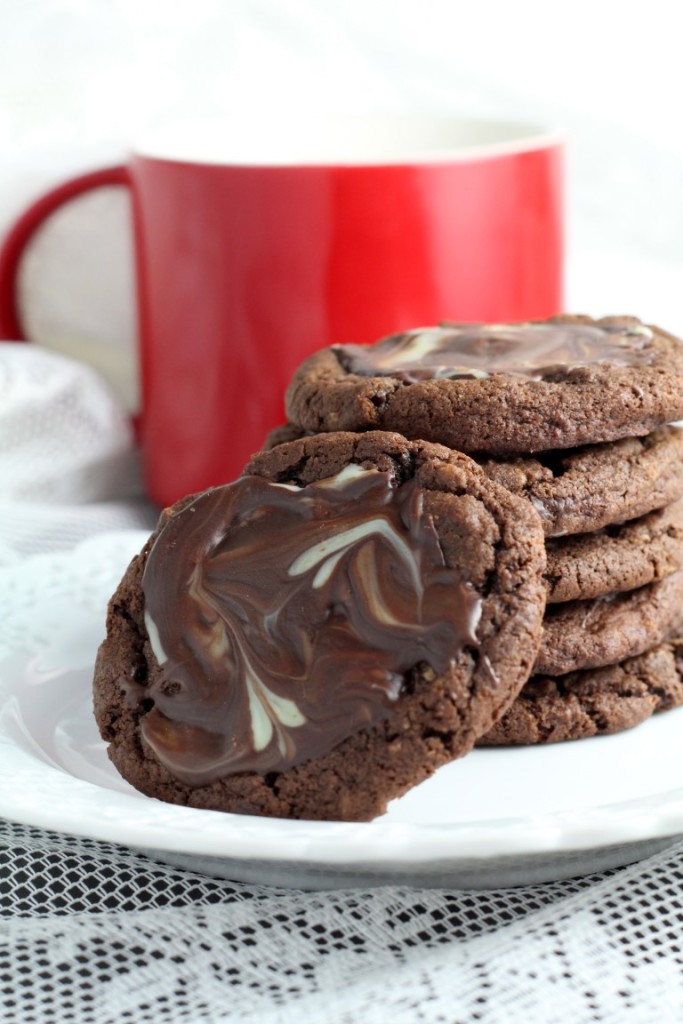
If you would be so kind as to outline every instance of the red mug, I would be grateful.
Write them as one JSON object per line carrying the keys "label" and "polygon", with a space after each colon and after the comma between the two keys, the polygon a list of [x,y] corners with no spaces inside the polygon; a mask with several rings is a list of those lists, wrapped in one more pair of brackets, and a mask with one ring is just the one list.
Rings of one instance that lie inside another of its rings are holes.
{"label": "red mug", "polygon": [[444,320],[511,321],[546,317],[562,310],[563,218],[563,150],[559,137],[529,125],[418,117],[328,119],[299,133],[291,125],[252,126],[249,133],[223,131],[223,150],[136,151],[127,165],[77,177],[38,200],[14,225],[0,251],[0,338],[23,338],[16,288],[17,268],[28,240],[48,215],[68,199],[98,186],[124,183],[131,188],[134,214],[142,391],[140,427],[148,492],[158,504],[169,504],[185,494],[234,478],[283,415],[283,393],[296,366],[315,349],[334,343],[374,341],[383,335]]}

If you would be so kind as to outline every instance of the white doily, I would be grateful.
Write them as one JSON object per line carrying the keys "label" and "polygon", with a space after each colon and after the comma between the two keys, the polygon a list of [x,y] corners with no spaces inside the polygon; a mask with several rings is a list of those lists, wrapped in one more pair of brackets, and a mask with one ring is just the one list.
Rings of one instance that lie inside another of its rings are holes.
{"label": "white doily", "polygon": [[124,849],[6,824],[1,826],[4,921],[0,921],[1,1021],[26,1024],[187,1024],[245,1022],[264,1024],[446,1024],[474,1021],[490,1024],[581,1022],[666,1024],[680,1021],[683,1008],[683,943],[681,939],[683,843],[640,865],[604,875],[522,889],[475,892],[392,888],[319,894],[245,886],[171,869]]}

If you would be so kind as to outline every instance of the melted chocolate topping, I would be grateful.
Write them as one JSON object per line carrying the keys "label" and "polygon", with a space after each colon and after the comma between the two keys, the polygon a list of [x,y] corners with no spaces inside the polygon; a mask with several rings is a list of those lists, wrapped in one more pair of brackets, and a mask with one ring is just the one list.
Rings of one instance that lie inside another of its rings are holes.
{"label": "melted chocolate topping", "polygon": [[654,359],[653,336],[651,329],[641,324],[611,322],[607,324],[561,323],[544,322],[505,325],[457,324],[419,329],[390,336],[371,346],[353,345],[333,346],[338,358],[346,372],[364,376],[390,376],[407,383],[436,379],[483,379],[495,374],[504,374],[538,380],[566,377],[576,369],[600,365],[625,367],[647,365]]}
{"label": "melted chocolate topping", "polygon": [[415,667],[442,675],[466,646],[479,646],[475,635],[482,599],[460,573],[446,566],[434,524],[423,510],[423,493],[413,480],[398,488],[389,474],[352,465],[334,476],[302,488],[249,476],[205,493],[167,520],[149,555],[142,581],[148,635],[161,670],[140,694],[155,704],[142,720],[142,736],[173,775],[190,785],[203,785],[229,773],[280,771],[327,752],[345,738],[388,717]]}

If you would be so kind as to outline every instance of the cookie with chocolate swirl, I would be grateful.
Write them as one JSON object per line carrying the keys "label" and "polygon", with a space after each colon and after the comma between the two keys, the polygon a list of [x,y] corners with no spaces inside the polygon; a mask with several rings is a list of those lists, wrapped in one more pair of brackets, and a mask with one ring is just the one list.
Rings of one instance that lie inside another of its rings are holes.
{"label": "cookie with chocolate swirl", "polygon": [[504,455],[570,448],[648,434],[658,426],[683,417],[683,343],[663,330],[627,316],[601,318],[564,315],[541,321],[507,324],[456,323],[420,328],[389,336],[372,345],[338,344],[313,354],[296,370],[285,397],[289,420],[307,431],[384,429],[446,445],[469,454]]}
{"label": "cookie with chocolate swirl", "polygon": [[469,458],[442,447],[383,432],[329,434],[303,438],[256,455],[236,482],[185,499],[163,513],[155,534],[130,566],[109,607],[106,639],[99,650],[94,681],[95,714],[111,758],[123,776],[144,793],[170,802],[239,813],[310,819],[368,820],[385,811],[386,805],[446,762],[466,754],[512,702],[530,673],[539,645],[545,599],[543,530],[534,507],[492,482]]}

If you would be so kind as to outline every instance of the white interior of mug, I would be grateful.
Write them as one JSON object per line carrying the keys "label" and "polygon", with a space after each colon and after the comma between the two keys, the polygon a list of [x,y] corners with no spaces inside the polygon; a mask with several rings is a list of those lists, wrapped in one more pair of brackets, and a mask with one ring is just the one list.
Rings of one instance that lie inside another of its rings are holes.
{"label": "white interior of mug", "polygon": [[536,124],[517,121],[486,120],[414,115],[341,116],[335,115],[310,119],[273,119],[256,115],[230,118],[205,124],[179,125],[156,131],[134,147],[135,152],[146,157],[182,162],[273,166],[290,165],[398,164],[419,161],[466,160],[549,147],[562,141],[556,133]]}

